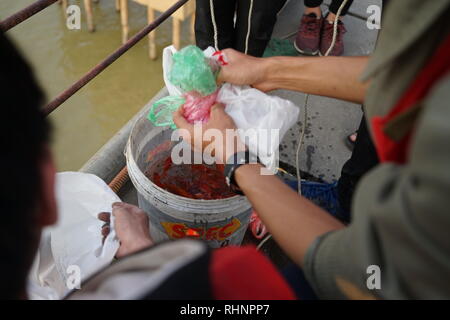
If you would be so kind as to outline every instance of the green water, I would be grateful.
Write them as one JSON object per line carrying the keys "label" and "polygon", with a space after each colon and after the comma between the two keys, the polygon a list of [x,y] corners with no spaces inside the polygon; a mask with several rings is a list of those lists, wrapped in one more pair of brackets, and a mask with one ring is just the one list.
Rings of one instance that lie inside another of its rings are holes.
{"label": "green water", "polygon": [[[52,147],[59,171],[77,170],[120,128],[158,92],[163,86],[161,58],[152,62],[148,57],[148,45],[146,37],[50,115],[54,128]],[[82,0],[68,2],[80,5],[82,14],[82,23],[81,30],[67,30],[65,20],[60,4],[55,4],[7,32],[21,50],[33,67],[36,75],[49,101],[63,91],[114,50],[121,45],[121,35],[120,16],[115,9],[115,0],[102,0],[93,4],[96,32],[88,33]],[[130,35],[136,34],[146,23],[146,8],[129,0]],[[33,2],[32,0],[0,0],[0,20]],[[157,44],[159,50],[171,43],[171,20],[158,27]],[[188,21],[183,26],[183,45],[188,44]]]}

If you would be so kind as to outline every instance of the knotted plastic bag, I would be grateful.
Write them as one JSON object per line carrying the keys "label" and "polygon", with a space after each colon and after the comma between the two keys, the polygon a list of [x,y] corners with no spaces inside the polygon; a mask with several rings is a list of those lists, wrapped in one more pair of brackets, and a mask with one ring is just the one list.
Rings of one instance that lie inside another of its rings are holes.
{"label": "knotted plastic bag", "polygon": [[187,121],[191,123],[202,122],[206,122],[209,120],[210,110],[212,106],[216,102],[218,90],[211,94],[203,97],[194,91],[184,95],[185,101],[183,108],[183,115]]}
{"label": "knotted plastic bag", "polygon": [[[191,123],[204,122],[208,120],[211,107],[215,102],[217,95],[216,75],[220,69],[217,63],[212,59],[208,59],[202,50],[195,46],[191,45],[184,48],[178,52],[174,52],[171,47],[169,52],[166,47],[163,54],[164,76],[166,82],[171,84],[167,86],[171,95],[159,100],[152,105],[148,118],[155,126],[169,126],[175,128],[172,118],[172,113],[183,105],[183,114],[187,121]],[[166,74],[168,67],[170,70]]]}
{"label": "knotted plastic bag", "polygon": [[148,115],[148,119],[156,126],[170,126],[173,130],[177,126],[174,124],[172,115],[174,111],[175,111],[182,105],[186,102],[185,98],[181,96],[167,96],[155,102],[152,106]]}
{"label": "knotted plastic bag", "polygon": [[211,65],[201,49],[193,45],[190,45],[175,53],[172,55],[173,63],[172,68],[169,74],[169,81],[174,85],[179,87],[185,93],[193,91],[198,93],[202,96],[207,96],[215,92],[217,88],[216,81],[216,77],[213,72]]}
{"label": "knotted plastic bag", "polygon": [[[156,102],[152,107],[149,117],[153,124],[158,126],[170,126],[175,129],[171,114],[183,104],[183,115],[191,123],[198,121],[204,122],[208,120],[210,108],[216,101],[225,104],[225,111],[234,121],[239,131],[239,135],[252,152],[256,153],[265,166],[274,171],[277,166],[278,148],[280,142],[287,131],[297,120],[299,113],[299,108],[292,102],[273,95],[269,95],[248,86],[239,86],[226,83],[209,95],[204,96],[200,93],[191,91],[185,92],[186,89],[192,89],[191,85],[182,87],[180,83],[176,85],[171,82],[172,73],[176,65],[175,58],[177,54],[175,47],[171,46],[164,49],[163,54],[163,73],[165,83],[170,95]],[[227,64],[227,60],[223,53],[210,47],[203,52],[205,59],[198,59],[203,63],[201,69],[208,64],[214,79],[222,66]],[[195,84],[204,83],[196,79]],[[211,91],[202,91],[206,93]]]}

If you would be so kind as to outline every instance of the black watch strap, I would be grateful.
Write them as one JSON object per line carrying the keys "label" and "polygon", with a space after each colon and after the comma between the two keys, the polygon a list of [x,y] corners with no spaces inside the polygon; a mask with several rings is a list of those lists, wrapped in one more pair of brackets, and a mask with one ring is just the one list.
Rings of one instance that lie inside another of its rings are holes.
{"label": "black watch strap", "polygon": [[262,163],[257,156],[247,150],[246,151],[238,152],[234,154],[228,159],[224,169],[224,174],[226,179],[226,183],[228,184],[232,191],[240,195],[244,195],[242,191],[237,184],[235,180],[235,173],[236,169],[245,164],[256,163]]}

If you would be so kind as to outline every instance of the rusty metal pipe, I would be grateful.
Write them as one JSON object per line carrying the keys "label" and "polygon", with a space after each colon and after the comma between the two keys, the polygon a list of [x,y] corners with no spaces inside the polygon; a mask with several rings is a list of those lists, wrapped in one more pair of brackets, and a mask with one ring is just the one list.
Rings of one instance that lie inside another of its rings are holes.
{"label": "rusty metal pipe", "polygon": [[174,13],[178,9],[190,0],[180,0],[163,13],[156,19],[131,38],[114,52],[84,75],[84,76],[63,92],[47,105],[43,109],[44,114],[48,115],[74,94],[88,83],[132,47],[149,33],[157,27]]}
{"label": "rusty metal pipe", "polygon": [[9,17],[0,22],[0,30],[5,32],[26,20],[35,14],[46,8],[59,0],[38,0],[33,3],[27,7],[21,10]]}
{"label": "rusty metal pipe", "polygon": [[121,169],[121,170],[113,179],[109,184],[109,187],[117,194],[126,183],[127,181],[128,183],[129,177],[127,167],[128,166],[126,166]]}

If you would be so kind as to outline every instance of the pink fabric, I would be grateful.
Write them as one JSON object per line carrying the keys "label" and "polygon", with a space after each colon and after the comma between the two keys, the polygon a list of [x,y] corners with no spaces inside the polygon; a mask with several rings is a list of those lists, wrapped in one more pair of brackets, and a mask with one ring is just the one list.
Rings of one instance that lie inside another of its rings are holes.
{"label": "pink fabric", "polygon": [[218,90],[210,95],[203,97],[197,92],[193,91],[186,93],[183,95],[186,100],[183,106],[183,114],[186,120],[190,123],[207,122],[209,119],[210,111],[211,107],[215,104],[218,92]]}

